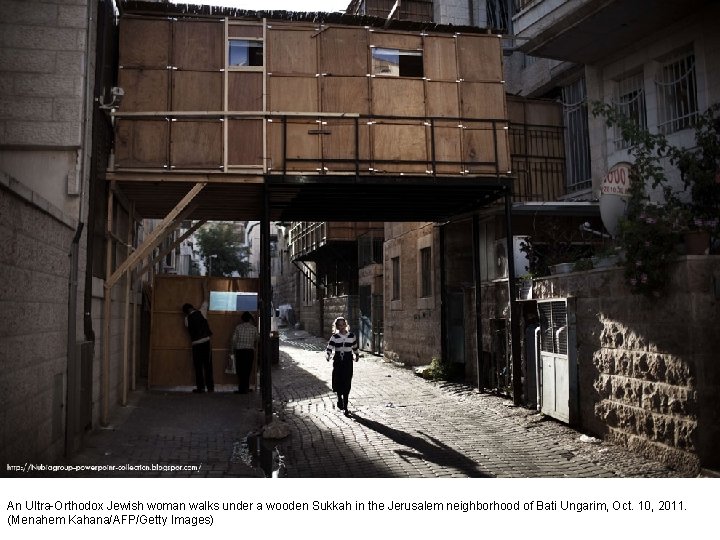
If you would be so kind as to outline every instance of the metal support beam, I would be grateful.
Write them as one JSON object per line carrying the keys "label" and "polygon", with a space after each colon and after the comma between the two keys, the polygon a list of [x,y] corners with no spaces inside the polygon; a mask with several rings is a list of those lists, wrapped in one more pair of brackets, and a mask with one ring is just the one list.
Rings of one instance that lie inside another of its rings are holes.
{"label": "metal support beam", "polygon": [[522,365],[520,341],[519,312],[519,307],[517,299],[517,287],[515,274],[513,250],[514,248],[512,229],[512,191],[509,187],[505,195],[505,214],[506,222],[508,281],[510,316],[510,325],[511,343],[513,403],[517,406],[521,405],[522,401]]}
{"label": "metal support beam", "polygon": [[446,279],[446,260],[445,225],[440,225],[439,230],[440,270],[440,310],[441,342],[441,357],[443,362],[449,362],[448,353],[449,350],[447,341],[448,337],[447,326],[447,302]]}
{"label": "metal support beam", "polygon": [[270,224],[269,193],[266,187],[263,192],[263,215],[260,225],[260,256],[260,284],[261,292],[259,305],[260,309],[260,328],[261,336],[260,340],[261,360],[261,384],[263,408],[265,413],[265,422],[269,424],[272,420],[272,388],[271,365],[270,334],[271,323],[270,312],[272,304],[271,295],[270,234]]}
{"label": "metal support beam", "polygon": [[483,381],[482,377],[483,369],[483,344],[482,311],[482,284],[480,242],[480,227],[479,216],[475,213],[472,220],[472,244],[473,262],[475,297],[476,341],[476,358],[477,380],[478,391],[482,391],[483,387]]}

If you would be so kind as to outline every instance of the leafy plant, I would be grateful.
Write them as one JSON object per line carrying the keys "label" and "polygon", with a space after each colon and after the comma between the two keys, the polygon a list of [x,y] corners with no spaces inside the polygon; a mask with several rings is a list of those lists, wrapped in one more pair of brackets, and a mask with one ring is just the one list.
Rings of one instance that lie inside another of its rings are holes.
{"label": "leafy plant", "polygon": [[433,357],[430,366],[422,372],[422,377],[428,380],[437,381],[443,380],[446,381],[458,381],[464,378],[464,364],[443,362],[441,358]]}
{"label": "leafy plant", "polygon": [[[614,106],[606,103],[594,103],[593,115],[604,117],[608,126],[618,126],[625,141],[629,143],[629,153],[634,158],[630,170],[629,201],[625,218],[621,220],[619,242],[625,253],[625,275],[633,291],[655,298],[667,287],[669,279],[669,266],[681,232],[700,227],[717,236],[720,231],[718,220],[720,213],[720,120],[716,117],[720,111],[720,104],[715,105],[699,117],[695,125],[696,146],[692,150],[671,145],[664,135],[651,133],[626,116]],[[678,168],[682,182],[681,191],[667,178],[665,164]],[[660,188],[663,196],[661,202],[651,202],[647,192],[648,186],[654,189]]]}
{"label": "leafy plant", "polygon": [[212,255],[212,276],[230,276],[236,271],[241,278],[247,276],[251,268],[247,258],[249,249],[242,244],[240,236],[234,224],[227,222],[218,222],[201,227],[196,235],[201,255],[206,259],[206,267],[210,268],[209,260]]}

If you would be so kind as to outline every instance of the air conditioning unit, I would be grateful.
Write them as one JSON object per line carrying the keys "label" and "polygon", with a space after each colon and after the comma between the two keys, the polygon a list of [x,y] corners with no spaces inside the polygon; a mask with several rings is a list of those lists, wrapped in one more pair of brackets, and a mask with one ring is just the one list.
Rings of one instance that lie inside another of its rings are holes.
{"label": "air conditioning unit", "polygon": [[[513,251],[514,271],[516,277],[523,277],[529,273],[529,260],[526,253],[522,251],[521,247],[523,243],[527,241],[528,236],[513,236]],[[508,265],[507,242],[507,238],[496,240],[494,253],[495,259],[496,278],[508,278]]]}

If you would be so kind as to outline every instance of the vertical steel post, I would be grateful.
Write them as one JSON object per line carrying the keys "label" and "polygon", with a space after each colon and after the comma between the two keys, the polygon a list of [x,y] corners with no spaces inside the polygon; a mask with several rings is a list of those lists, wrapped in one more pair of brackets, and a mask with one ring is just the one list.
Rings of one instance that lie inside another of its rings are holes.
{"label": "vertical steel post", "polygon": [[476,362],[478,390],[482,392],[483,386],[482,381],[483,357],[483,339],[482,316],[482,291],[481,287],[482,279],[481,269],[480,236],[480,221],[479,216],[475,214],[472,221],[472,244],[475,297],[476,338]]}
{"label": "vertical steel post", "polygon": [[263,408],[265,413],[265,422],[269,424],[272,420],[272,388],[271,365],[270,334],[271,322],[270,318],[271,302],[270,234],[269,191],[266,183],[263,192],[263,213],[260,228],[261,257],[260,264],[260,282],[261,290],[259,306],[260,310],[260,328],[261,336],[260,340],[261,360],[261,384]]}
{"label": "vertical steel post", "polygon": [[446,283],[446,267],[445,225],[441,225],[439,229],[440,272],[440,295],[441,337],[441,357],[443,362],[449,362],[448,354],[447,331],[447,306]]}
{"label": "vertical steel post", "polygon": [[511,352],[512,360],[512,372],[513,403],[517,406],[521,405],[522,390],[520,334],[519,321],[519,309],[517,298],[517,287],[515,275],[514,260],[514,245],[512,231],[512,188],[508,186],[505,196],[505,210],[507,241],[507,249],[508,283],[510,311]]}

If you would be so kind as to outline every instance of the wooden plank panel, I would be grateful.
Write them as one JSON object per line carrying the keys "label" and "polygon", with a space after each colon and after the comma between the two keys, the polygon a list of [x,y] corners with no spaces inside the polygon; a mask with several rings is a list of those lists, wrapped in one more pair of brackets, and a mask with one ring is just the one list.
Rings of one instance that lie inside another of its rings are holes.
{"label": "wooden plank panel", "polygon": [[325,112],[337,112],[367,114],[369,113],[369,102],[367,77],[321,77],[322,93],[322,110]]}
{"label": "wooden plank panel", "polygon": [[[202,285],[206,278],[183,276],[157,276],[154,283],[153,322],[151,339],[150,386],[194,386],[194,374],[190,341],[184,323],[184,316],[181,310],[182,303],[188,302],[200,307],[203,299]],[[210,311],[208,315],[208,321],[213,333],[212,339],[213,371],[216,385],[237,385],[237,377],[223,373],[228,354],[232,332],[240,320],[241,313]],[[210,291],[234,291],[257,292],[259,284],[257,279],[243,278],[210,278],[208,284]],[[251,386],[255,383],[254,370],[251,379]]]}
{"label": "wooden plank panel", "polygon": [[154,111],[168,111],[168,69],[134,69],[120,69],[118,84],[123,88],[125,93],[121,104],[120,111],[125,112]]}
{"label": "wooden plank panel", "polygon": [[470,82],[493,81],[503,81],[502,62],[502,54],[499,38],[493,35],[462,35],[457,38],[457,45],[459,72],[460,78]]}
{"label": "wooden plank panel", "polygon": [[223,85],[223,76],[221,72],[174,71],[172,77],[172,111],[219,111],[223,109],[222,91]]}
{"label": "wooden plank panel", "polygon": [[[320,138],[318,133],[319,125],[314,121],[290,120],[287,125],[287,157],[291,159],[300,159],[305,160],[300,162],[288,162],[286,170],[297,171],[308,171],[315,172],[320,166]],[[268,124],[269,155],[271,161],[270,166],[276,170],[283,168],[283,130],[281,121],[275,121]]]}
{"label": "wooden plank panel", "polygon": [[465,118],[492,119],[502,119],[506,118],[505,105],[505,96],[503,84],[493,83],[476,83],[462,82],[460,85],[461,107],[461,116]]}
{"label": "wooden plank panel", "polygon": [[363,28],[335,27],[329,27],[321,35],[321,49],[320,53],[321,61],[320,72],[333,76],[360,76],[364,77],[369,73],[368,60],[368,43],[367,30]]}
{"label": "wooden plank panel", "polygon": [[456,82],[442,82],[426,81],[426,95],[427,115],[433,117],[450,117],[455,118],[459,117],[458,87]]}
{"label": "wooden plank panel", "polygon": [[315,30],[293,30],[282,28],[268,28],[267,35],[267,51],[268,72],[274,74],[316,75],[318,71],[317,66],[317,43]]}
{"label": "wooden plank panel", "polygon": [[418,50],[422,49],[422,39],[420,35],[381,32],[377,31],[371,31],[369,34],[369,44],[377,47],[390,48],[405,50]]}
{"label": "wooden plank panel", "polygon": [[230,119],[228,122],[228,165],[262,165],[263,155],[263,120],[241,119]]}
{"label": "wooden plank panel", "polygon": [[218,71],[224,67],[224,29],[222,21],[214,22],[187,20],[178,20],[173,22],[173,66],[181,70],[202,71]]}
{"label": "wooden plank panel", "polygon": [[[351,120],[342,120],[328,119],[327,123],[323,128],[322,145],[322,154],[328,171],[350,171],[355,170],[356,148],[356,139],[355,122]],[[358,151],[360,162],[359,166],[361,170],[367,171],[369,164],[369,127],[366,121],[360,121],[358,128]],[[340,160],[353,160],[346,163],[332,162],[333,159]]]}
{"label": "wooden plank panel", "polygon": [[290,77],[272,76],[269,78],[268,101],[268,106],[270,111],[281,112],[315,112],[319,111],[318,102],[318,85],[316,77]]}
{"label": "wooden plank panel", "polygon": [[462,172],[461,155],[461,150],[462,146],[461,141],[462,130],[459,128],[457,123],[449,123],[437,122],[434,127],[436,172],[443,174],[457,174]]}
{"label": "wooden plank panel", "polygon": [[222,123],[218,121],[205,121],[179,120],[172,122],[171,133],[171,146],[170,151],[171,166],[177,168],[198,168],[213,169],[221,167],[223,162],[222,156],[223,144]]}
{"label": "wooden plank panel", "polygon": [[255,25],[246,25],[230,24],[228,28],[228,33],[229,37],[234,38],[263,38],[263,27]]}
{"label": "wooden plank panel", "polygon": [[[142,19],[122,17],[119,24],[119,65],[126,67],[166,69],[170,62],[170,24],[169,20]],[[153,46],[149,48],[148,44],[152,42]]]}
{"label": "wooden plank panel", "polygon": [[425,117],[424,81],[416,79],[376,77],[372,79],[372,108],[373,114],[384,116],[412,116]]}
{"label": "wooden plank panel", "polygon": [[256,72],[228,72],[228,109],[231,111],[263,111],[263,77],[262,73]]}
{"label": "wooden plank panel", "polygon": [[165,120],[143,120],[117,119],[116,123],[115,152],[115,162],[118,167],[163,167],[168,165],[168,158],[167,154],[169,130],[169,122]]}
{"label": "wooden plank panel", "polygon": [[493,139],[493,130],[490,123],[475,123],[469,125],[463,131],[463,158],[465,162],[465,168],[472,173],[482,173],[495,174],[495,168],[495,142],[497,146],[498,169],[501,174],[505,174],[510,169],[510,165],[507,138],[507,131],[500,127],[496,129],[496,140]]}
{"label": "wooden plank panel", "polygon": [[457,72],[456,51],[455,46],[456,39],[449,37],[427,36],[424,41],[424,69],[425,75],[429,80],[455,81],[458,79]]}
{"label": "wooden plank panel", "polygon": [[[426,144],[426,130],[424,124],[413,125],[388,123],[384,124],[377,123],[372,126],[372,143],[374,162],[374,166],[377,171],[393,172],[424,173],[428,168],[427,164],[428,156]],[[398,161],[402,160],[415,161],[420,163],[381,163],[380,160]]]}

